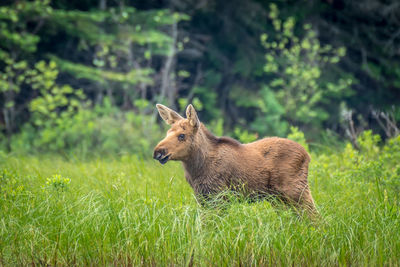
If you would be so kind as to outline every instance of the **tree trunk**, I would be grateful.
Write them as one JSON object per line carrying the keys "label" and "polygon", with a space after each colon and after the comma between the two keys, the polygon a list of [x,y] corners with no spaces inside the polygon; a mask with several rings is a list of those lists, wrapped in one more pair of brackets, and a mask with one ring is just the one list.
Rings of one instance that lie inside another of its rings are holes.
{"label": "tree trunk", "polygon": [[173,41],[171,47],[171,49],[165,63],[164,67],[162,71],[161,87],[160,94],[160,100],[167,98],[168,104],[170,107],[175,108],[174,102],[176,93],[177,90],[173,80],[171,78],[171,74],[174,72],[176,55],[176,47],[177,39],[178,35],[177,22],[172,23],[172,33],[171,33]]}

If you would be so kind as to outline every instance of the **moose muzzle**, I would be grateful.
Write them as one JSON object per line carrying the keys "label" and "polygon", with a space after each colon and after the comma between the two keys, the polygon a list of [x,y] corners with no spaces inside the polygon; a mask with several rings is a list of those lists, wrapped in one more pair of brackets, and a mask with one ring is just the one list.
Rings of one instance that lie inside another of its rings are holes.
{"label": "moose muzzle", "polygon": [[166,149],[157,149],[154,151],[153,158],[157,160],[162,164],[165,164],[169,159],[170,155],[167,155],[167,153]]}

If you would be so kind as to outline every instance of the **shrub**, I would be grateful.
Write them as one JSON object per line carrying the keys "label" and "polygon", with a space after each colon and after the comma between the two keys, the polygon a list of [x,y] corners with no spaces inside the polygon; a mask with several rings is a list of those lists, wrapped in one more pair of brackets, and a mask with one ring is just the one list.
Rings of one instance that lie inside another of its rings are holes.
{"label": "shrub", "polygon": [[94,109],[81,109],[72,116],[62,116],[57,118],[57,123],[49,123],[39,128],[29,123],[24,126],[20,134],[13,136],[11,147],[14,151],[45,152],[67,153],[76,157],[84,157],[97,154],[110,154],[133,153],[143,156],[151,155],[151,148],[161,137],[162,132],[151,115],[139,115],[134,112],[123,112],[116,109],[108,109],[104,106],[98,106]]}
{"label": "shrub", "polygon": [[287,138],[292,140],[300,144],[308,151],[309,151],[309,148],[305,138],[304,133],[297,128],[298,127],[291,126],[290,128],[291,132],[288,134]]}
{"label": "shrub", "polygon": [[[317,33],[310,24],[304,24],[301,30],[296,24],[296,19],[291,17],[281,20],[277,4],[270,4],[269,17],[273,26],[274,32],[270,37],[266,33],[261,35],[261,42],[266,50],[266,63],[263,69],[270,79],[267,88],[273,92],[277,102],[276,106],[280,105],[279,110],[275,112],[279,122],[281,116],[289,122],[295,122],[321,129],[322,123],[326,121],[334,114],[338,114],[339,105],[332,106],[326,104],[339,99],[352,93],[350,85],[354,82],[351,76],[337,75],[331,68],[345,56],[346,51],[344,47],[334,48],[330,45],[322,45],[318,39]],[[280,122],[282,131],[285,126]],[[332,112],[332,107],[336,112]],[[302,34],[298,34],[299,30]]]}
{"label": "shrub", "polygon": [[10,198],[12,198],[16,196],[24,190],[24,186],[20,183],[21,178],[20,180],[14,173],[10,172],[6,169],[2,169],[4,170],[0,170],[0,197],[5,199]]}
{"label": "shrub", "polygon": [[[160,136],[154,133],[160,133],[154,119],[151,115],[138,115],[133,112],[124,112],[113,106],[106,97],[103,104],[91,108],[82,90],[73,88],[68,85],[59,85],[55,82],[58,76],[57,63],[40,61],[36,64],[34,69],[28,71],[27,78],[33,89],[38,92],[38,96],[29,105],[31,116],[30,121],[23,126],[19,134],[12,136],[10,146],[13,151],[37,152],[59,152],[82,156],[99,153],[107,154],[124,153],[135,153],[141,155],[148,155],[151,147]],[[136,103],[139,110],[149,103]]]}
{"label": "shrub", "polygon": [[67,190],[69,185],[71,181],[71,179],[60,176],[62,175],[56,174],[49,178],[48,177],[45,184],[43,187],[43,189],[49,189],[54,190],[58,192],[63,192]]}

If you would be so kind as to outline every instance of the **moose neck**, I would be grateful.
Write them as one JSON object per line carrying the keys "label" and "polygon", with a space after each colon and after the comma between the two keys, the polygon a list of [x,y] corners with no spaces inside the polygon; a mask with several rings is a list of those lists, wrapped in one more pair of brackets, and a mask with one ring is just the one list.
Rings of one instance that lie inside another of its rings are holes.
{"label": "moose neck", "polygon": [[192,150],[189,157],[183,161],[183,165],[186,170],[192,177],[196,177],[197,174],[206,172],[208,170],[207,165],[212,161],[210,161],[212,157],[210,157],[214,152],[216,148],[215,141],[217,138],[210,132],[208,130],[202,123],[195,136],[193,143]]}

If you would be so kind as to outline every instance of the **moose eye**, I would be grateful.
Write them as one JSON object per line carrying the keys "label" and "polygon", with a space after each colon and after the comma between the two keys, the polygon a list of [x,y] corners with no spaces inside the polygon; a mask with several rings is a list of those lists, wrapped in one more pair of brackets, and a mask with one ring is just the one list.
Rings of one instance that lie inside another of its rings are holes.
{"label": "moose eye", "polygon": [[184,134],[180,134],[178,137],[179,142],[180,141],[184,141],[185,139],[185,135]]}

